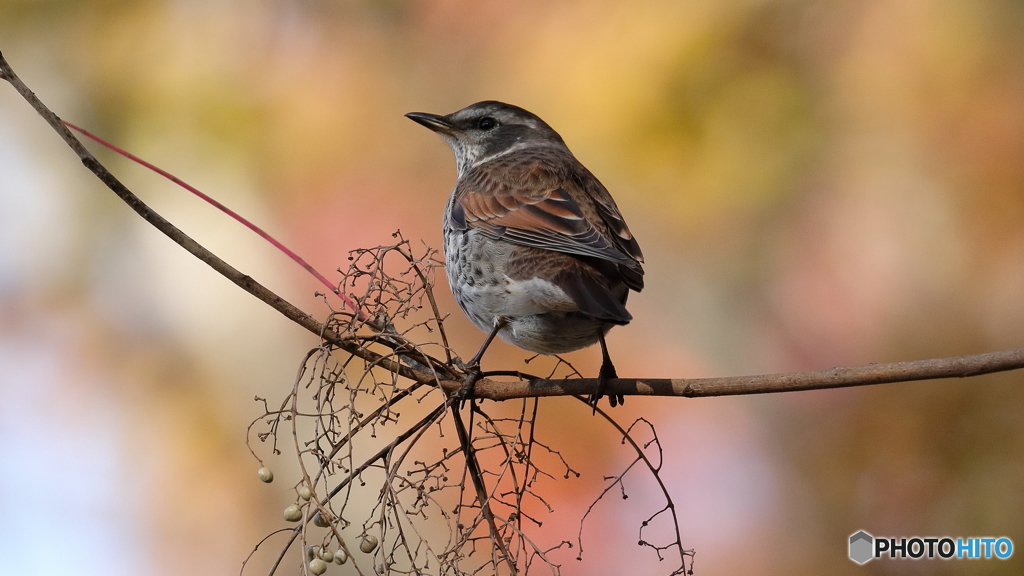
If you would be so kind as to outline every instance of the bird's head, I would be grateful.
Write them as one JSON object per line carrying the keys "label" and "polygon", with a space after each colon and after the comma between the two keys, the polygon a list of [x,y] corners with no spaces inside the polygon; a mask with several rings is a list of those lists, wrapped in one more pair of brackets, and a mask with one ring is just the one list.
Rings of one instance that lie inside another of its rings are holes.
{"label": "bird's head", "polygon": [[477,164],[508,152],[530,146],[556,145],[565,147],[560,135],[534,114],[519,107],[496,101],[482,101],[445,116],[418,112],[407,113],[407,117],[441,135],[452,148],[455,154],[460,176]]}

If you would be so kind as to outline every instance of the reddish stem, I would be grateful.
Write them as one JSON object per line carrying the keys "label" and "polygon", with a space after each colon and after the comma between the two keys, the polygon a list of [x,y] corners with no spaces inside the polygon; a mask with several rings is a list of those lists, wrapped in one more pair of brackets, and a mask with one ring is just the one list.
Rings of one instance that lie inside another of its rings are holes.
{"label": "reddish stem", "polygon": [[65,125],[117,153],[157,173],[189,191],[238,221],[282,251],[311,274],[342,300],[346,306],[356,313],[360,320],[366,320],[365,316],[356,303],[301,257],[254,224],[228,207],[173,175],[158,167],[128,152],[69,122],[63,121]]}

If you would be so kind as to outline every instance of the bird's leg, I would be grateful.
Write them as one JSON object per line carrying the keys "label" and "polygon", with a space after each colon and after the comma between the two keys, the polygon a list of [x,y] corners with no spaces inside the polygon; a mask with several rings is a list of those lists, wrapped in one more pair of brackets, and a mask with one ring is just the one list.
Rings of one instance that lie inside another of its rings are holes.
{"label": "bird's leg", "polygon": [[483,355],[500,330],[507,324],[507,318],[499,316],[495,318],[494,325],[492,329],[478,351],[464,368],[467,374],[464,384],[457,394],[456,401],[459,408],[466,399],[473,388],[476,381],[480,379],[482,375],[480,368],[480,362]]}
{"label": "bird's leg", "polygon": [[[599,401],[603,396],[607,386],[608,380],[618,378],[616,370],[610,358],[607,347],[604,335],[602,334],[599,340],[601,345],[603,360],[599,373],[598,386],[596,393],[590,396],[589,402],[595,409]],[[610,404],[613,408],[624,403],[624,396],[620,394],[609,394],[609,400]]]}
{"label": "bird's leg", "polygon": [[493,328],[477,352],[467,365],[467,366],[471,368],[475,366],[479,368],[480,361],[483,355],[493,340],[501,329],[506,326],[508,321],[506,317],[502,316],[497,316],[495,319]]}

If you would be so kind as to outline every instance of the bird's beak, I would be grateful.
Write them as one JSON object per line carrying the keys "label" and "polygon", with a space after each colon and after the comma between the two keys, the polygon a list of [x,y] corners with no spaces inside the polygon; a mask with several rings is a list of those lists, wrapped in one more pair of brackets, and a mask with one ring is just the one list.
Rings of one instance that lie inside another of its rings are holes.
{"label": "bird's beak", "polygon": [[443,116],[433,114],[417,112],[406,113],[405,116],[433,131],[445,134],[451,134],[454,130],[454,126]]}

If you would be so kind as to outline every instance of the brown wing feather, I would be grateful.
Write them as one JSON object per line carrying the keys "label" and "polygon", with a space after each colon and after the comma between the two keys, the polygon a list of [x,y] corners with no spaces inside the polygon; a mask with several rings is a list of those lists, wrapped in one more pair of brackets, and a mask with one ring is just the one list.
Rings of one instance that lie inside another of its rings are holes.
{"label": "brown wing feather", "polygon": [[640,263],[644,262],[643,254],[637,242],[631,233],[611,195],[595,176],[581,164],[577,162],[573,180],[594,201],[594,205],[599,216],[608,228],[610,233],[609,235],[617,247]]}
{"label": "brown wing feather", "polygon": [[636,291],[643,287],[642,254],[606,189],[583,167],[571,157],[572,163],[565,165],[562,176],[552,166],[566,163],[564,158],[548,158],[535,153],[533,158],[504,158],[488,162],[483,169],[474,170],[462,180],[456,190],[451,218],[453,227],[463,229],[474,228],[495,239],[501,238],[512,243],[614,262],[622,267],[626,283]]}

